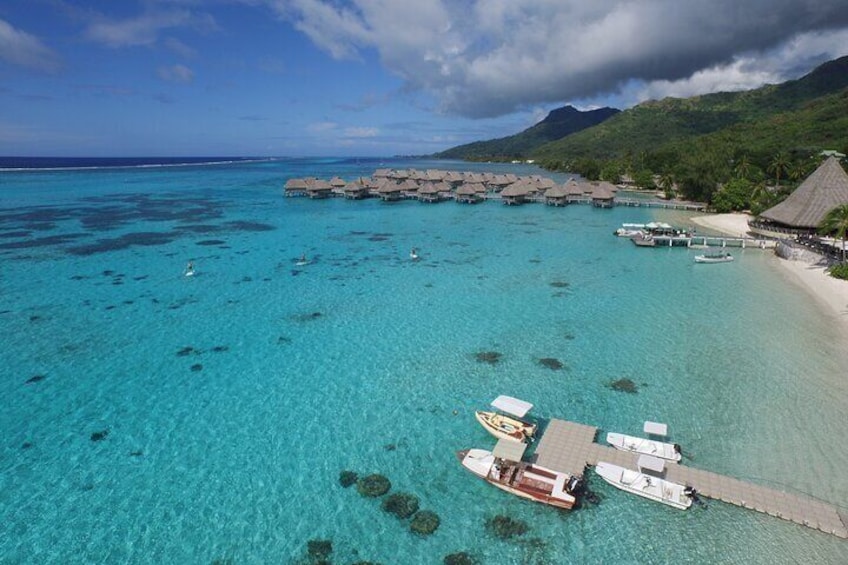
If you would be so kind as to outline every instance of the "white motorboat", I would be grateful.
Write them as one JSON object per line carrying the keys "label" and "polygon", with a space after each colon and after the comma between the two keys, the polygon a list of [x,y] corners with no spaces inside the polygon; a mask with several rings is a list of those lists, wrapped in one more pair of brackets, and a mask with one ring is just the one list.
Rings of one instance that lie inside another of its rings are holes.
{"label": "white motorboat", "polygon": [[583,491],[583,481],[581,477],[573,476],[526,462],[520,460],[526,445],[506,440],[500,440],[492,452],[481,449],[468,449],[457,452],[457,456],[465,468],[480,478],[500,489],[523,498],[563,509],[572,509]]}
{"label": "white motorboat", "polygon": [[608,483],[617,488],[672,507],[684,510],[689,508],[692,504],[695,493],[694,489],[639,471],[632,470],[606,462],[598,462],[595,468],[595,472]]}
{"label": "white motorboat", "polygon": [[537,424],[521,420],[533,406],[532,404],[510,396],[500,395],[491,404],[497,411],[475,411],[475,416],[479,423],[490,433],[497,438],[520,442],[532,441],[537,428]]}
{"label": "white motorboat", "polygon": [[701,255],[697,255],[694,259],[696,263],[719,263],[730,262],[734,260],[733,256],[728,252],[721,252],[719,253],[708,253]]}
{"label": "white motorboat", "polygon": [[625,223],[619,228],[615,230],[614,235],[621,237],[633,237],[645,233],[645,229],[646,225],[644,224]]}
{"label": "white motorboat", "polygon": [[634,453],[648,455],[663,459],[677,462],[681,460],[681,450],[679,445],[643,438],[636,437],[614,432],[609,432],[606,437],[606,441],[611,445],[617,449]]}

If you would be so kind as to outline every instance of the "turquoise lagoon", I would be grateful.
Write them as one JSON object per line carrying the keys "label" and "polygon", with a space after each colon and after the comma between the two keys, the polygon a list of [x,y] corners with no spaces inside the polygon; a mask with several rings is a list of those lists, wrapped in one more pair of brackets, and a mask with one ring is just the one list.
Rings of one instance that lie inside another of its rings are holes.
{"label": "turquoise lagoon", "polygon": [[[357,178],[379,167],[489,169],[462,163],[326,159],[187,166],[0,172],[0,385],[5,404],[0,416],[0,563],[306,563],[308,540],[332,540],[332,562],[441,563],[445,555],[465,550],[480,563],[846,563],[848,542],[801,526],[715,501],[683,513],[612,489],[588,472],[589,484],[602,501],[567,513],[511,497],[462,470],[454,451],[494,445],[472,414],[500,393],[533,401],[538,418],[563,418],[636,435],[645,419],[667,422],[691,465],[848,506],[848,417],[848,362],[834,321],[812,299],[784,280],[771,252],[741,250],[731,265],[695,265],[693,249],[640,249],[610,234],[619,224],[673,216],[657,209],[474,205],[283,198],[282,184],[292,176]],[[372,500],[338,484],[341,470],[386,474],[396,491],[413,493],[442,519],[436,534],[422,538]],[[527,522],[530,531],[509,541],[494,538],[485,525],[499,513]],[[636,382],[637,393],[619,392],[609,385],[620,378]],[[497,364],[480,363],[477,352],[500,352]],[[564,367],[555,371],[540,364],[542,358],[557,358]],[[540,172],[528,167],[496,166],[499,171]],[[181,276],[188,260],[195,262],[196,277]],[[294,264],[303,252],[312,260],[305,268]],[[418,247],[421,261],[409,261],[410,248]]]}

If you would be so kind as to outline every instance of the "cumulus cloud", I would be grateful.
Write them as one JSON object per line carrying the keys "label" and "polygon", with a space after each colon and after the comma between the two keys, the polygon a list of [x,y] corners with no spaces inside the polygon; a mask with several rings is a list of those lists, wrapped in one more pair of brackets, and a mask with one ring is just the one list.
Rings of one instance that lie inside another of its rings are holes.
{"label": "cumulus cloud", "polygon": [[371,127],[351,127],[345,129],[344,136],[348,138],[372,138],[377,136],[379,132],[377,128]]}
{"label": "cumulus cloud", "polygon": [[642,94],[658,95],[699,91],[705,88],[747,88],[768,81],[784,80],[796,70],[848,53],[846,0],[714,0],[710,2],[691,0],[539,0],[418,0],[414,3],[389,0],[265,0],[279,16],[291,22],[315,44],[336,58],[360,59],[373,49],[385,67],[404,80],[407,90],[433,93],[444,112],[471,117],[492,117],[539,105],[587,99],[616,92],[629,83],[647,84]]}
{"label": "cumulus cloud", "polygon": [[190,84],[194,78],[194,74],[192,70],[184,65],[180,64],[174,64],[176,65],[160,67],[157,71],[158,76],[164,81],[182,84]]}
{"label": "cumulus cloud", "polygon": [[58,55],[44,44],[36,37],[26,32],[15,28],[4,20],[0,18],[0,58],[12,64],[37,70],[51,72],[57,70],[60,65]]}
{"label": "cumulus cloud", "polygon": [[[86,29],[85,34],[89,40],[115,48],[152,45],[158,41],[160,35],[164,30],[188,26],[200,30],[209,30],[216,29],[217,25],[212,17],[206,14],[196,14],[186,10],[172,10],[168,11],[146,13],[136,17],[124,19],[113,19],[102,16],[97,17]],[[172,49],[182,47],[171,42],[168,46]]]}

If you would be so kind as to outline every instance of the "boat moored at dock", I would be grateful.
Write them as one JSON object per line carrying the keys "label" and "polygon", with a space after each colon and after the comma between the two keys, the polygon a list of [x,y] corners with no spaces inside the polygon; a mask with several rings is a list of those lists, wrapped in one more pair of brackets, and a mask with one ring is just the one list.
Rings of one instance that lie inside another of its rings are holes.
{"label": "boat moored at dock", "polygon": [[457,452],[457,456],[465,468],[483,480],[504,491],[526,499],[563,509],[572,509],[577,503],[584,486],[582,477],[559,472],[521,460],[526,446],[509,440],[500,440],[493,451],[478,449],[468,449]]}
{"label": "boat moored at dock", "polygon": [[610,463],[602,461],[598,462],[594,471],[606,482],[619,489],[675,508],[685,510],[692,506],[695,491],[687,487],[644,472],[644,465],[652,466],[655,470],[662,466],[642,461],[648,456],[640,456],[639,472]]}
{"label": "boat moored at dock", "polygon": [[678,462],[681,458],[681,450],[679,445],[667,443],[649,439],[636,437],[614,432],[609,432],[606,437],[607,443],[619,450],[648,455],[667,460]]}
{"label": "boat moored at dock", "polygon": [[490,434],[499,439],[521,442],[527,442],[532,441],[538,426],[534,423],[522,420],[533,406],[532,404],[506,395],[500,395],[491,404],[497,411],[475,411],[475,416],[478,421]]}

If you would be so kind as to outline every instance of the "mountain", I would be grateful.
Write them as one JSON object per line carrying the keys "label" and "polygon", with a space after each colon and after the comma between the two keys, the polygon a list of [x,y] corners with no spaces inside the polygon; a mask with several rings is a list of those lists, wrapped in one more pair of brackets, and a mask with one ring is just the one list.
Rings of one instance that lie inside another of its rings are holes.
{"label": "mountain", "polygon": [[[822,105],[839,107],[839,94],[848,88],[848,56],[822,64],[802,78],[777,85],[770,85],[744,92],[722,92],[683,99],[671,98],[643,103],[619,113],[600,124],[536,148],[531,154],[534,159],[561,162],[581,158],[608,159],[648,152],[666,152],[676,146],[690,145],[701,136],[721,137],[720,132],[728,132],[726,141],[746,143],[751,137],[769,136],[773,141],[765,143],[760,138],[759,145],[779,146],[779,151],[796,148],[793,130],[805,130],[804,145],[831,147],[835,142],[840,150],[848,143],[847,134],[834,133],[830,127],[819,135],[816,131],[817,116],[829,113],[828,109],[809,110],[809,105],[818,99],[830,95],[838,96]],[[806,120],[803,124],[793,123],[798,119]],[[847,110],[843,100],[842,113]]]}
{"label": "mountain", "polygon": [[621,112],[616,109],[607,107],[590,111],[580,111],[569,105],[551,111],[545,119],[520,133],[507,137],[485,141],[479,141],[455,147],[434,155],[438,158],[473,160],[504,159],[524,159],[542,145],[596,125]]}

